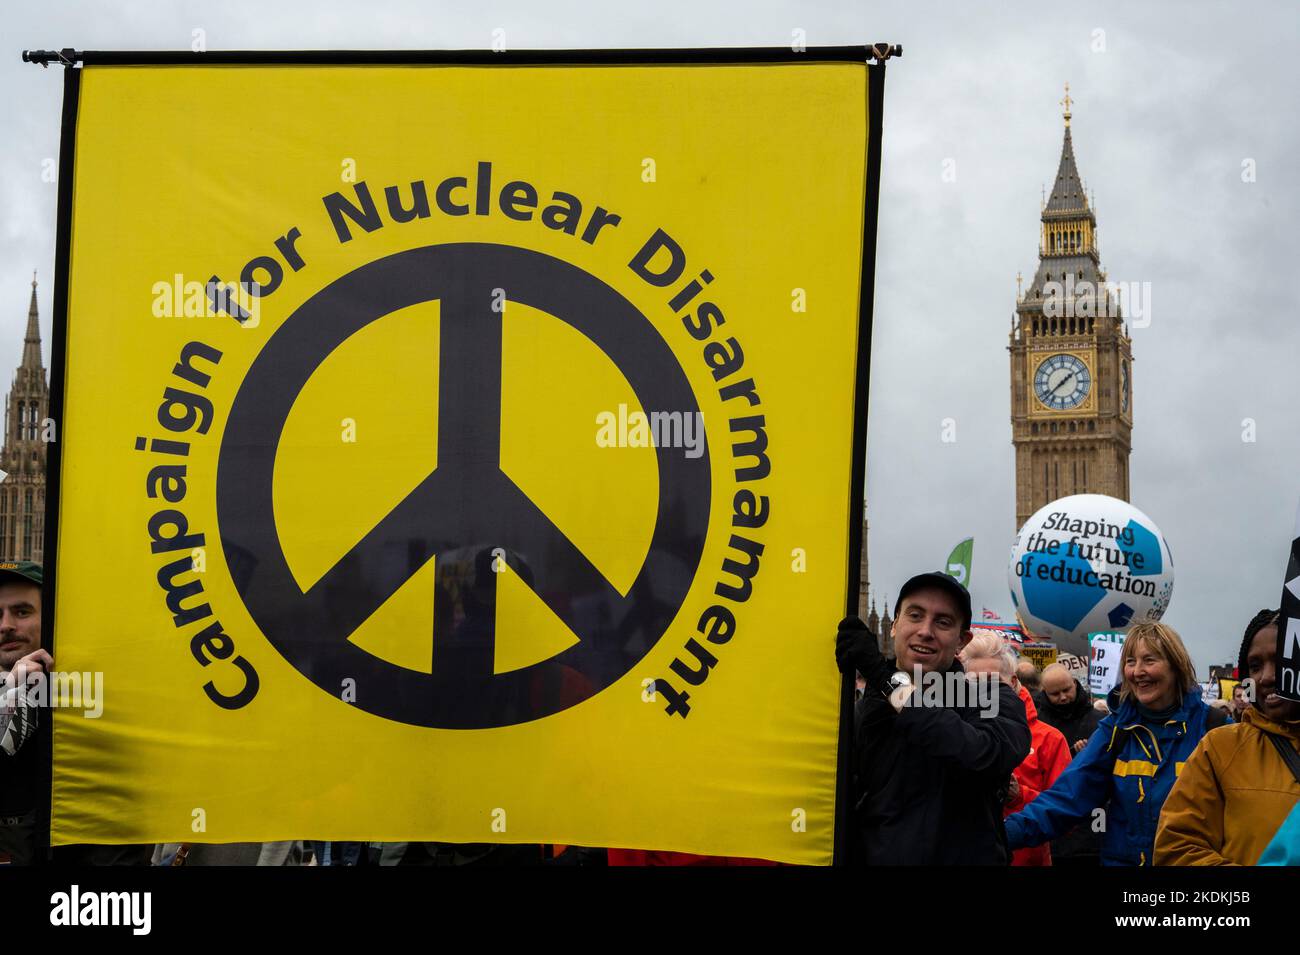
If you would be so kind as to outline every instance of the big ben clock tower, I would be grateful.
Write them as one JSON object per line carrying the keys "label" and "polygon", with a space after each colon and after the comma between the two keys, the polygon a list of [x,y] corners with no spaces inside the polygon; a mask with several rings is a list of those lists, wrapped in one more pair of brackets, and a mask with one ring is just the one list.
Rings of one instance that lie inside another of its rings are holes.
{"label": "big ben clock tower", "polygon": [[1016,527],[1020,528],[1033,513],[1054,499],[1077,493],[1101,493],[1128,501],[1132,419],[1131,342],[1127,335],[1117,296],[1108,290],[1099,258],[1096,217],[1078,174],[1071,136],[1071,102],[1067,83],[1064,105],[1064,138],[1058,171],[1050,197],[1042,207],[1039,264],[1027,292],[1019,293],[1010,337],[1012,433],[1016,456]]}

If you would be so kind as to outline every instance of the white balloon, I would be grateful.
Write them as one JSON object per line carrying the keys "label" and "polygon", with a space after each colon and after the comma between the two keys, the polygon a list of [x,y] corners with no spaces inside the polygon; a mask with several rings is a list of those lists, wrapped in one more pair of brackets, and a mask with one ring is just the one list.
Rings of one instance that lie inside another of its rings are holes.
{"label": "white balloon", "polygon": [[1056,643],[1063,651],[1088,656],[1088,633],[1109,630],[1122,630],[1142,621],[1158,620],[1169,606],[1174,580],[1172,556],[1160,529],[1142,511],[1123,501],[1103,495],[1087,494],[1064,497],[1043,507],[1023,525],[1012,549],[1009,570],[1010,593],[1022,623],[1036,638]]}

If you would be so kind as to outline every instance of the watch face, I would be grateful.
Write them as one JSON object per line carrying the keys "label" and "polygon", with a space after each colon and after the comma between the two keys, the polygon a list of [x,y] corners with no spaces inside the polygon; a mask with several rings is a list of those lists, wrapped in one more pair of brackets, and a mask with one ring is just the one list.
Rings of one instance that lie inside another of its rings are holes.
{"label": "watch face", "polygon": [[1069,410],[1077,407],[1086,399],[1091,387],[1091,375],[1085,363],[1074,355],[1058,354],[1047,358],[1038,367],[1034,376],[1035,393],[1042,404],[1053,410]]}
{"label": "watch face", "polygon": [[1129,367],[1127,362],[1121,362],[1121,410],[1127,413],[1129,405],[1130,386],[1129,371]]}

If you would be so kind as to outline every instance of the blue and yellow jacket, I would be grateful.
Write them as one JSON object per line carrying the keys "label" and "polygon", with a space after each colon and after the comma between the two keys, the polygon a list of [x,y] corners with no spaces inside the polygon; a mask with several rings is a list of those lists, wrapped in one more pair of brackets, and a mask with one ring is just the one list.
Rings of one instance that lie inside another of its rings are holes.
{"label": "blue and yellow jacket", "polygon": [[[1086,745],[1051,787],[1021,811],[1005,820],[1009,846],[1012,850],[1058,838],[1079,823],[1102,833],[1101,860],[1103,865],[1151,866],[1161,808],[1183,765],[1206,732],[1211,708],[1203,701],[1199,685],[1186,692],[1178,710],[1165,720],[1144,719],[1132,697],[1120,702],[1118,687],[1107,698],[1112,712],[1101,721]],[[1217,717],[1211,725],[1220,725],[1222,719]]]}

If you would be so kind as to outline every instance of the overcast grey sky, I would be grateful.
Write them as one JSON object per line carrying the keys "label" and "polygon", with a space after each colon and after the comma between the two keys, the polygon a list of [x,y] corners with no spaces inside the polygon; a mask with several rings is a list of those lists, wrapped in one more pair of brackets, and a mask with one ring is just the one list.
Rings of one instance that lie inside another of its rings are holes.
{"label": "overcast grey sky", "polygon": [[[1095,3],[1068,7],[1035,3],[700,2],[397,2],[393,0],[56,2],[5,7],[0,26],[0,371],[18,364],[32,269],[39,270],[47,357],[56,188],[41,181],[42,160],[57,156],[61,76],[20,62],[22,48],[189,49],[194,29],[205,30],[208,49],[376,48],[486,48],[501,27],[511,48],[788,45],[796,27],[816,46],[887,40],[904,45],[905,56],[888,67],[868,463],[873,591],[890,595],[916,569],[937,567],[958,538],[974,535],[974,603],[1010,614],[1005,568],[1015,529],[1007,344],[1018,270],[1030,276],[1036,264],[1040,185],[1053,179],[1060,150],[1062,83],[1071,83],[1074,142],[1081,175],[1096,194],[1102,262],[1113,280],[1151,282],[1151,327],[1134,329],[1132,500],[1162,528],[1175,555],[1176,583],[1167,621],[1183,632],[1199,669],[1234,658],[1244,625],[1259,607],[1277,605],[1300,484],[1300,416],[1295,395],[1300,338],[1294,309],[1300,194],[1296,181],[1299,8],[1290,3]],[[941,421],[957,421],[957,442],[941,442]],[[1254,159],[1258,181],[1242,183],[1242,160]],[[1257,441],[1242,442],[1244,418],[1256,421]],[[942,181],[944,160],[955,160],[956,182]]]}

